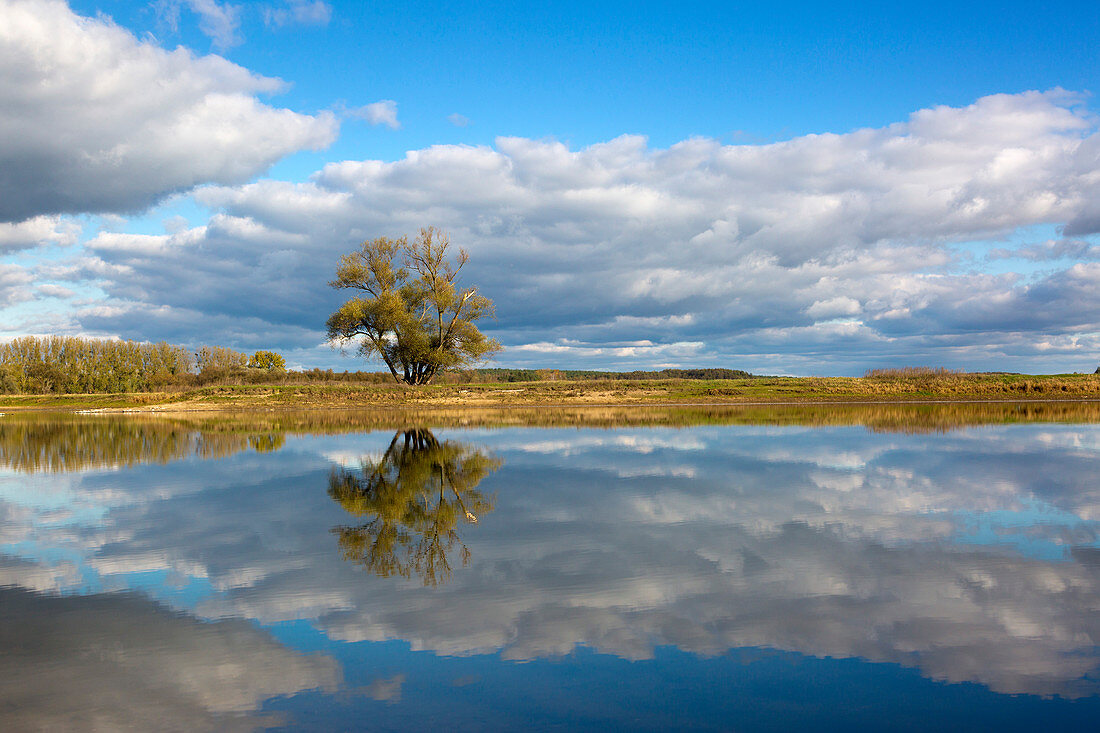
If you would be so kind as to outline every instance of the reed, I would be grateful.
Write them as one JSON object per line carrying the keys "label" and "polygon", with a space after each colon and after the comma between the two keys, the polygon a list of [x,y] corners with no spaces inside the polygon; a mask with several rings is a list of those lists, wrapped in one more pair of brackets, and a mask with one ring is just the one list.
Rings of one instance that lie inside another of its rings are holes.
{"label": "reed", "polygon": [[942,367],[916,366],[909,366],[897,368],[869,368],[863,376],[868,379],[906,379],[936,377],[946,377],[966,374],[961,370],[954,370]]}

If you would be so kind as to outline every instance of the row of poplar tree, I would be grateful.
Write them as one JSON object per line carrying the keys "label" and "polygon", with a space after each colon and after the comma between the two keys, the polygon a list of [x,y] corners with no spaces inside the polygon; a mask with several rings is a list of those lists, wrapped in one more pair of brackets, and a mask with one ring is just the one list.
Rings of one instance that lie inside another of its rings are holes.
{"label": "row of poplar tree", "polygon": [[184,386],[207,383],[236,376],[245,376],[251,371],[280,371],[286,366],[283,358],[273,352],[260,351],[250,356],[226,347],[204,346],[195,353],[179,345],[96,339],[67,336],[26,336],[0,345],[0,391],[7,393],[38,394],[45,393],[103,393],[151,391],[175,385]]}

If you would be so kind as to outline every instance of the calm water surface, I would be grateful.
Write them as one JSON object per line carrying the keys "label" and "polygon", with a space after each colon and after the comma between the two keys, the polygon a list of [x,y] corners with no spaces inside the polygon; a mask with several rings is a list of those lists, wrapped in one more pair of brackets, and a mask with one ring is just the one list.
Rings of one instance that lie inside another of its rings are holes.
{"label": "calm water surface", "polygon": [[381,429],[341,427],[337,416],[322,430],[92,417],[67,419],[0,416],[0,727],[6,730],[108,729],[175,730],[494,729],[625,729],[782,730],[804,725],[819,729],[1094,729],[1100,710],[1100,423],[1032,422],[907,429],[904,421],[827,426],[728,424],[675,427],[430,427],[431,420]]}

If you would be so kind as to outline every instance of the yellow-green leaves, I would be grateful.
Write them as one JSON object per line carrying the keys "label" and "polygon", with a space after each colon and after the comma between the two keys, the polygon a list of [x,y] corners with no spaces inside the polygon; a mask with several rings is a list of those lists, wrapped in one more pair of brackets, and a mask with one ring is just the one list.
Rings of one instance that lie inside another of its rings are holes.
{"label": "yellow-green leaves", "polygon": [[268,371],[281,371],[285,370],[285,359],[279,354],[272,351],[261,350],[254,353],[248,360],[247,367],[254,369],[262,369]]}
{"label": "yellow-green leaves", "polygon": [[469,256],[461,250],[456,265],[447,258],[449,241],[444,233],[428,226],[411,244],[406,236],[398,239],[382,237],[362,243],[359,250],[342,256],[331,287],[357,290],[363,293],[347,302],[327,320],[329,339],[336,343],[358,342],[360,353],[366,357],[377,356],[385,362],[396,380],[412,384],[427,384],[438,371],[475,365],[501,348],[497,342],[484,336],[473,323],[493,314],[493,303],[473,288],[459,290],[456,277]]}

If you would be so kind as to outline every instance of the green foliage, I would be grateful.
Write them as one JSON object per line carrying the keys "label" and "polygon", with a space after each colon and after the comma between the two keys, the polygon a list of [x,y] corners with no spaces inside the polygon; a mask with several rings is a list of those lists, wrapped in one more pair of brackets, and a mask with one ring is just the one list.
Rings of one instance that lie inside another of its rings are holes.
{"label": "green foliage", "polygon": [[254,353],[249,359],[247,363],[247,368],[260,369],[271,371],[281,371],[285,370],[285,359],[279,354],[275,352],[261,350]]}
{"label": "green foliage", "polygon": [[187,349],[161,342],[156,344],[59,336],[35,337],[27,336],[0,345],[0,390],[9,393],[91,393],[144,391],[172,383],[190,374],[193,359]]}
{"label": "green foliage", "polygon": [[[380,238],[362,243],[359,250],[342,256],[332,288],[359,290],[362,294],[348,301],[329,317],[327,323],[329,340],[342,344],[358,340],[360,353],[365,357],[378,356],[385,362],[395,380],[411,384],[428,384],[438,372],[468,367],[481,361],[501,348],[497,342],[484,336],[473,323],[493,314],[493,303],[472,288],[458,290],[456,282],[458,272],[469,258],[465,251],[460,251],[456,266],[447,259],[448,238],[430,227],[422,230],[416,240]],[[400,256],[403,266],[395,265]]]}
{"label": "green foliage", "polygon": [[245,354],[226,347],[216,346],[202,346],[196,354],[196,364],[200,377],[204,377],[207,381],[212,380],[224,379],[228,377],[242,374],[246,368],[248,358]]}
{"label": "green foliage", "polygon": [[[391,384],[396,372],[341,371],[317,368],[286,372],[283,356],[271,351],[256,351],[251,357],[227,347],[205,346],[193,354],[183,346],[73,337],[21,337],[0,345],[0,394],[94,394],[160,391],[216,384]],[[516,382],[550,382],[568,380],[726,379],[751,377],[746,371],[725,369],[668,369],[661,371],[610,372],[545,369],[461,369],[445,372],[411,364],[408,372],[452,384]],[[483,349],[497,350],[496,343],[477,334]],[[461,357],[472,358],[469,353],[454,355],[453,363]]]}
{"label": "green foliage", "polygon": [[382,459],[363,462],[361,471],[334,470],[330,477],[328,494],[352,516],[371,518],[359,526],[342,526],[334,529],[344,558],[361,564],[382,577],[418,575],[425,585],[437,585],[452,574],[449,555],[456,542],[461,546],[459,554],[464,566],[471,555],[454,530],[458,522],[477,523],[478,515],[492,511],[493,501],[475,488],[487,474],[498,469],[502,461],[466,445],[450,441],[439,442],[427,429],[410,429],[396,433]]}

